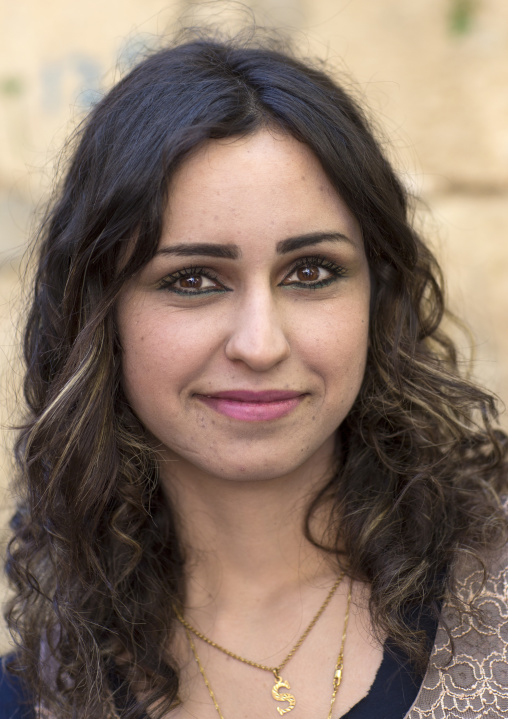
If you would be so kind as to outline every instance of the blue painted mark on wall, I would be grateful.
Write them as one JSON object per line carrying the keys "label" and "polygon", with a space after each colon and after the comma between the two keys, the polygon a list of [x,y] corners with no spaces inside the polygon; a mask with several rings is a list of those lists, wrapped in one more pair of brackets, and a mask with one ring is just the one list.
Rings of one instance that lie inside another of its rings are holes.
{"label": "blue painted mark on wall", "polygon": [[[96,102],[100,95],[101,81],[104,74],[104,70],[100,63],[94,57],[81,53],[72,53],[58,60],[43,64],[41,68],[42,102],[42,109],[48,113],[55,113],[70,102],[78,104],[81,108],[86,109]],[[74,89],[70,98],[66,89],[69,85],[69,78]]]}

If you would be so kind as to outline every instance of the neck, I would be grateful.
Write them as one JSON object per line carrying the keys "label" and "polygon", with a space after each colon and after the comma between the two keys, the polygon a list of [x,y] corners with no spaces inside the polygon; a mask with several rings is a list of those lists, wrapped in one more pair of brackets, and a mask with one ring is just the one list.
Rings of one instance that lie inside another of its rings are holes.
{"label": "neck", "polygon": [[[187,572],[186,605],[192,607],[214,604],[217,609],[227,611],[240,607],[247,613],[255,606],[276,600],[277,596],[304,585],[328,586],[337,575],[337,570],[324,553],[307,540],[304,534],[305,519],[310,501],[329,476],[329,462],[314,462],[312,471],[307,467],[288,476],[267,480],[233,481],[209,475],[193,467],[192,471],[180,463],[168,462],[171,472],[162,472],[163,487],[173,506],[178,508],[178,518],[185,551]],[[324,539],[327,512],[322,511],[311,519],[312,535],[318,539]]]}

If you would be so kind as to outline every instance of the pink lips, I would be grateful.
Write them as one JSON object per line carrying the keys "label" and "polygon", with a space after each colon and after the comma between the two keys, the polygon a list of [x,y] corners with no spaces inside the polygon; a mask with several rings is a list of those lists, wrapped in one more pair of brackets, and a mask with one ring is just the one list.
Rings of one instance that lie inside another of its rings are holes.
{"label": "pink lips", "polygon": [[196,395],[203,403],[222,414],[235,419],[246,421],[264,421],[276,419],[288,414],[295,409],[306,394],[300,392],[271,390],[259,392],[245,390],[222,391],[211,395]]}

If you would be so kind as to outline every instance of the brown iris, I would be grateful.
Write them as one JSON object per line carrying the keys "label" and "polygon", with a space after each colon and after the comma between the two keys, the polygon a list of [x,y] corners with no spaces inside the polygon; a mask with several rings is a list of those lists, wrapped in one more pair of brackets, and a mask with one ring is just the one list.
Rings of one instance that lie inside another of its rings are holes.
{"label": "brown iris", "polygon": [[319,279],[319,268],[315,265],[306,265],[298,268],[297,273],[298,280],[303,282],[314,281]]}
{"label": "brown iris", "polygon": [[202,280],[201,276],[197,275],[191,275],[180,279],[181,287],[188,289],[200,289],[202,284]]}

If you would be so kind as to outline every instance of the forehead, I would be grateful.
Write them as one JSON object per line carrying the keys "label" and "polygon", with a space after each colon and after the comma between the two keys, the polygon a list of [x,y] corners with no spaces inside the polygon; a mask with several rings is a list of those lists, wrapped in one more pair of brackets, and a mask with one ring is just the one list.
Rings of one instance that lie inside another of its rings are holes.
{"label": "forehead", "polygon": [[162,240],[167,241],[174,237],[189,240],[205,234],[209,237],[217,236],[221,241],[250,241],[268,236],[276,241],[304,232],[339,231],[357,238],[360,234],[358,223],[332,185],[318,160],[309,147],[287,134],[271,130],[263,130],[246,137],[209,141],[188,158],[177,171],[170,182],[168,207],[164,220]]}

